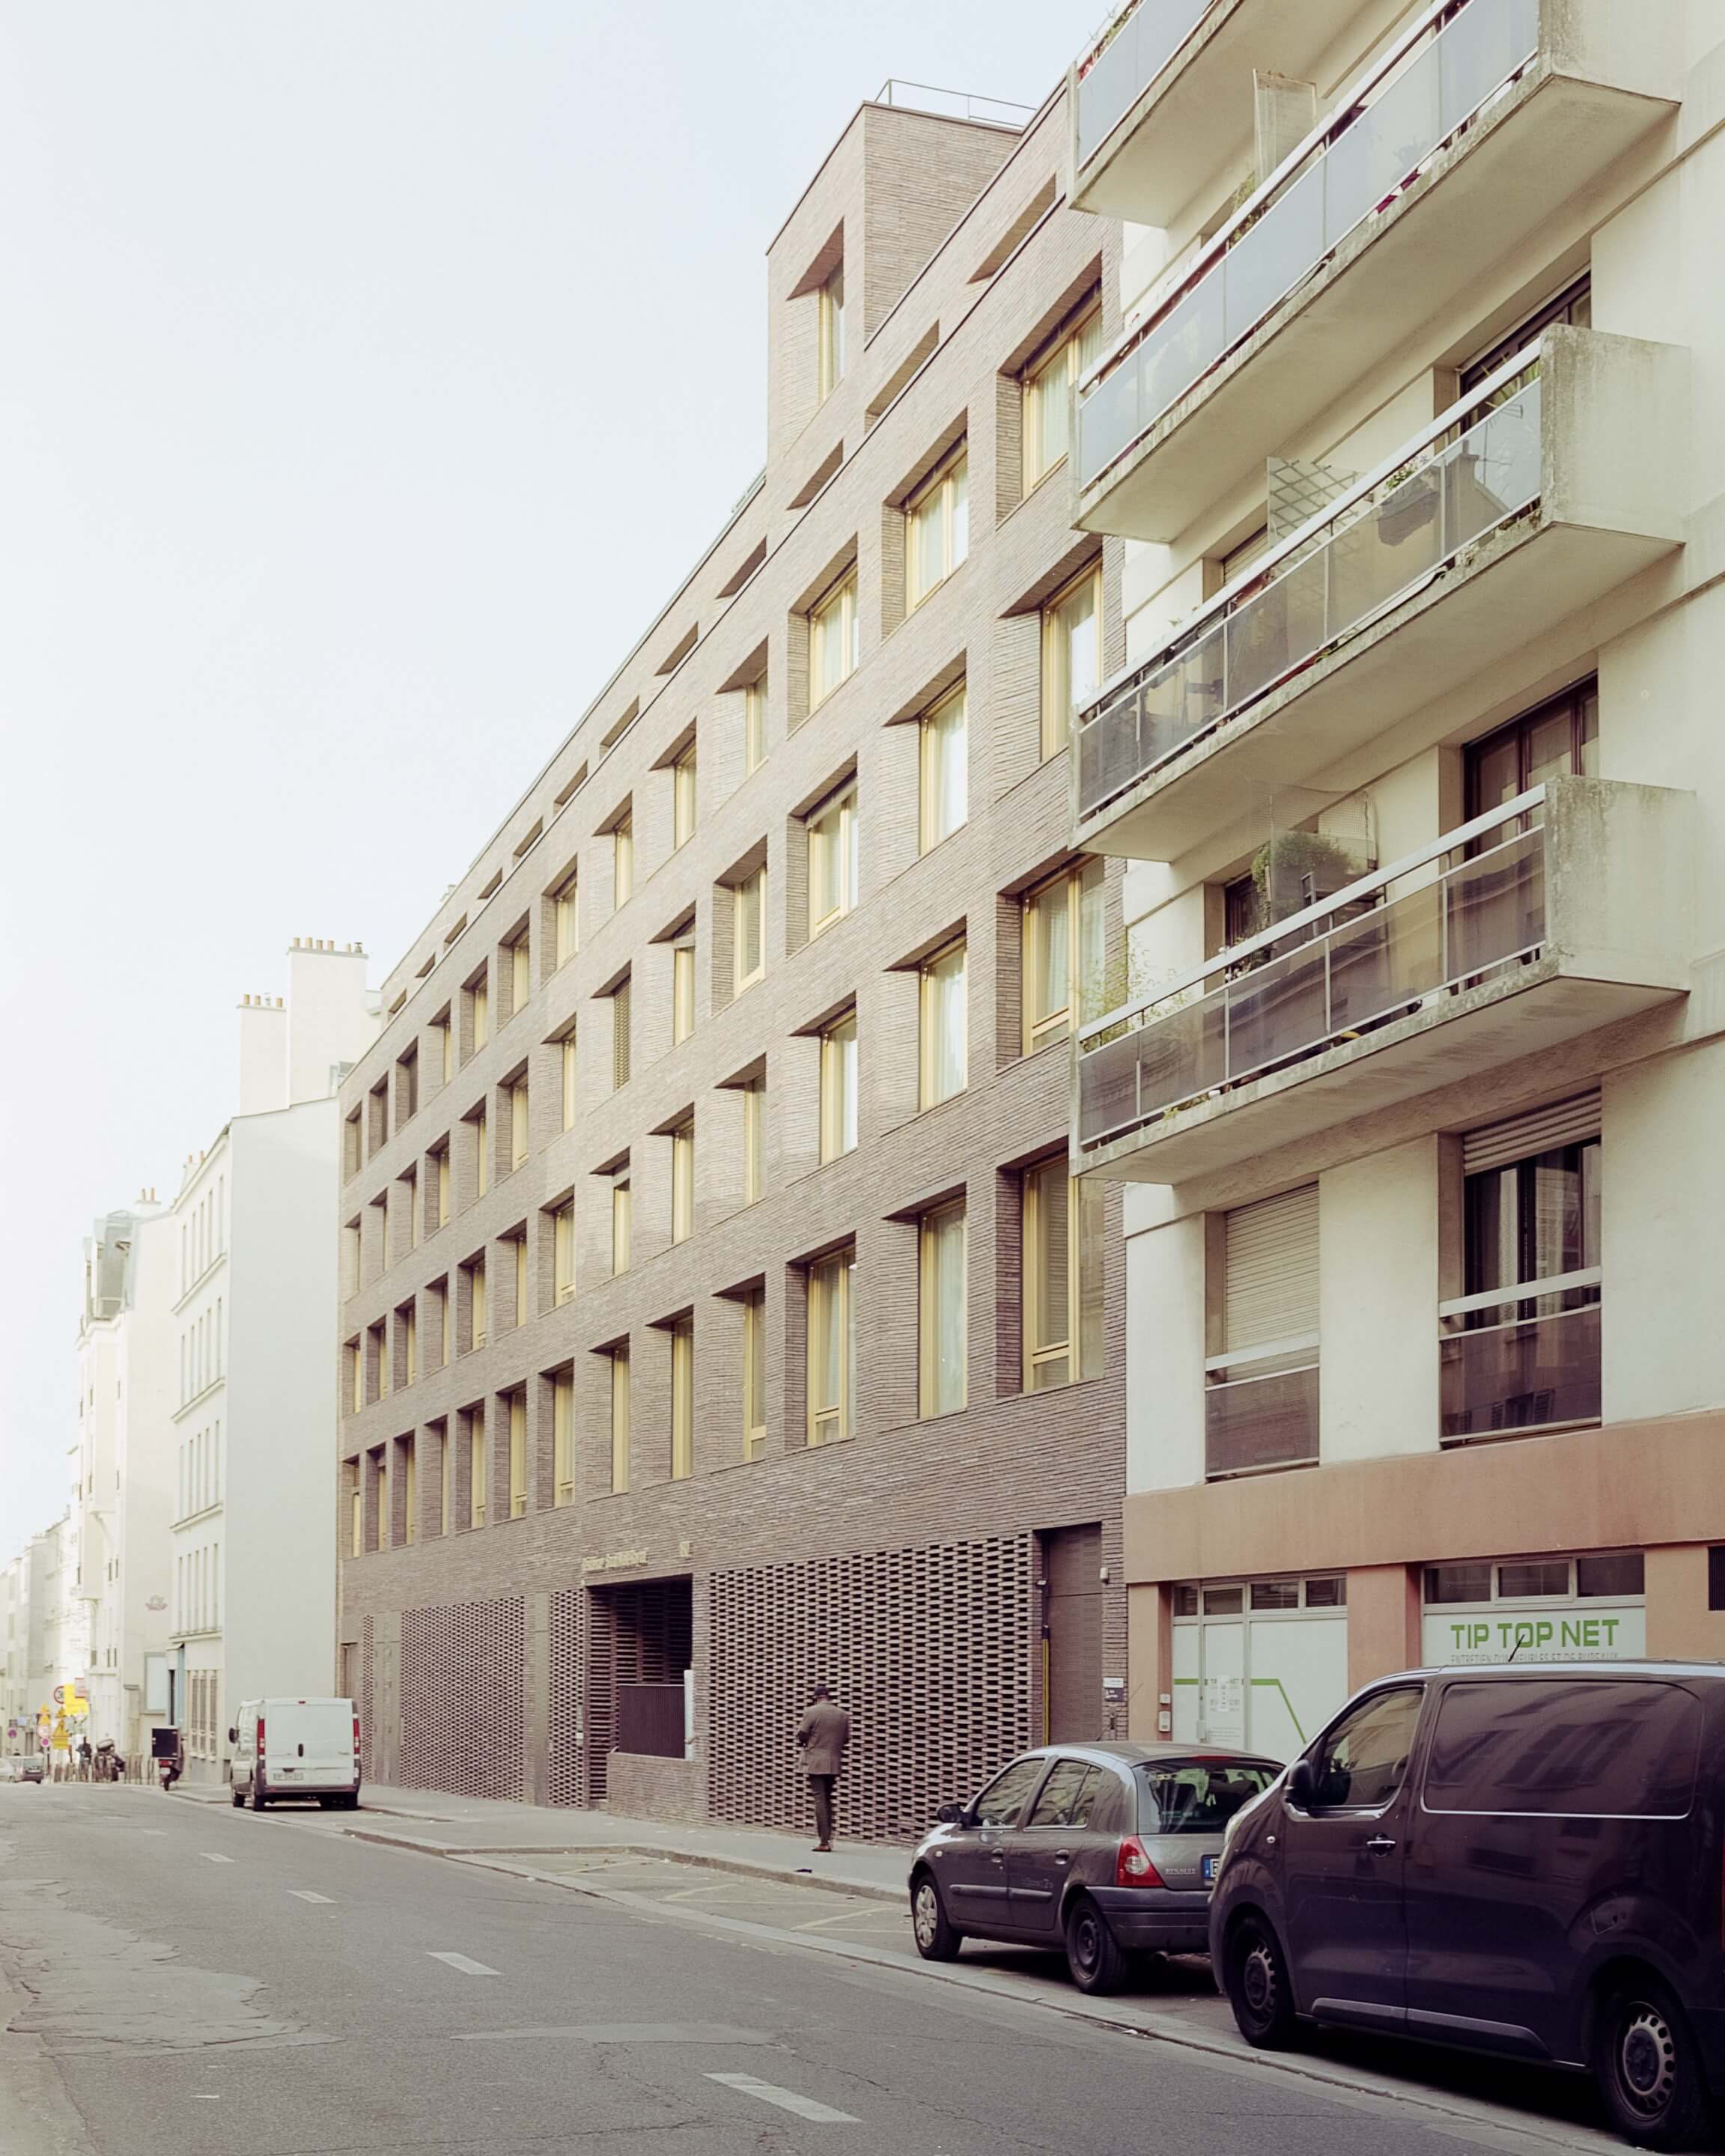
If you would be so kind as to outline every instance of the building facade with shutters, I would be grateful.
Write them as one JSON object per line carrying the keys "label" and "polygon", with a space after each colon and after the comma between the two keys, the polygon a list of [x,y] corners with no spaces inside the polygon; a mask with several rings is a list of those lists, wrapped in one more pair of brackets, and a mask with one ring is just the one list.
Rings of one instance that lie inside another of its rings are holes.
{"label": "building facade with shutters", "polygon": [[468,1794],[784,1825],[804,1809],[793,1733],[813,1681],[826,1680],[855,1717],[840,1829],[903,1837],[1042,1734],[1124,1732],[1124,1291],[1118,1194],[1071,1179],[1069,1040],[1076,1012],[1101,1007],[1121,879],[1072,847],[1067,769],[1074,710],[1122,657],[1117,544],[1072,530],[1066,464],[1074,382],[1115,322],[1115,228],[1066,207],[1065,87],[1035,113],[961,121],[884,98],[862,106],[768,248],[768,465],[717,538],[388,977],[382,1033],[343,1086],[340,1681],[360,1700],[372,1778]]}
{"label": "building facade with shutters", "polygon": [[1076,1045],[1074,1165],[1124,1196],[1128,1286],[1127,1568],[1136,1732],[1174,1731],[1291,1754],[1363,1679],[1420,1662],[1725,1654],[1725,1335],[1712,1311],[1725,1250],[1725,873],[1717,836],[1725,804],[1712,707],[1725,639],[1712,539],[1725,485],[1717,401],[1725,151],[1710,131],[1725,18],[1681,0],[1458,0],[1452,6],[1138,0],[1073,69],[1074,206],[1125,223],[1118,331],[1080,383],[1074,466],[1077,526],[1123,542],[1124,660],[1081,711],[1071,775],[1075,843],[1125,870],[1119,995]]}

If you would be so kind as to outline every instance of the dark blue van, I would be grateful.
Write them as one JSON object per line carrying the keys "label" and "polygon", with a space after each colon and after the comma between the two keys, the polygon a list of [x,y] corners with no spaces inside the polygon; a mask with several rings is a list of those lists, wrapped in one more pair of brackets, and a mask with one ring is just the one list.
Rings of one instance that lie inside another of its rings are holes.
{"label": "dark blue van", "polygon": [[1689,2147],[1709,2124],[1713,2092],[1725,2088],[1725,1665],[1640,1663],[1452,1668],[1391,1676],[1362,1691],[1271,1788],[1231,1822],[1210,1912],[1211,1956],[1243,2035],[1260,2047],[1287,2045],[1301,2022],[1389,2033],[1593,2072],[1615,2126],[1641,2146],[1666,2149]]}

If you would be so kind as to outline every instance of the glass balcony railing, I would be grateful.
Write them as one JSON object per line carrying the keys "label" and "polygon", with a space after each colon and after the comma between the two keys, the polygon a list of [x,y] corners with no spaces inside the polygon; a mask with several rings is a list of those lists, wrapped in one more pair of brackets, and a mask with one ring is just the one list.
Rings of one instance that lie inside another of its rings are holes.
{"label": "glass balcony railing", "polygon": [[1319,1448],[1319,1368],[1317,1337],[1314,1336],[1219,1358],[1206,1365],[1206,1475],[1214,1480],[1317,1462]]}
{"label": "glass balcony railing", "polygon": [[[1335,114],[1254,193],[1160,305],[1080,391],[1077,463],[1080,487],[1089,488],[1133,447],[1172,405],[1237,346],[1366,218],[1387,212],[1421,167],[1538,55],[1539,0],[1446,0],[1430,8],[1345,97]],[[1159,69],[1204,10],[1190,0],[1158,6],[1142,0],[1080,80],[1080,141],[1099,141]]]}
{"label": "glass balcony railing", "polygon": [[1599,1270],[1593,1269],[1466,1296],[1440,1306],[1441,1431],[1445,1442],[1460,1442],[1598,1419],[1601,1412]]}
{"label": "glass balcony railing", "polygon": [[1212,3],[1212,0],[1137,0],[1118,13],[1099,46],[1080,68],[1077,92],[1078,160],[1086,163],[1168,63]]}
{"label": "glass balcony railing", "polygon": [[1084,717],[1078,737],[1079,814],[1094,815],[1194,741],[1229,721],[1370,623],[1468,544],[1538,501],[1543,479],[1538,346],[1530,346],[1401,451],[1395,464],[1369,475],[1213,599],[1174,641],[1106,688]]}
{"label": "glass balcony railing", "polygon": [[1310,1057],[1412,1012],[1435,992],[1472,984],[1538,953],[1546,937],[1545,788],[1542,786],[1234,948],[1142,1007],[1100,1020],[1081,1035],[1078,1067],[1080,1148],[1109,1143],[1179,1109]]}

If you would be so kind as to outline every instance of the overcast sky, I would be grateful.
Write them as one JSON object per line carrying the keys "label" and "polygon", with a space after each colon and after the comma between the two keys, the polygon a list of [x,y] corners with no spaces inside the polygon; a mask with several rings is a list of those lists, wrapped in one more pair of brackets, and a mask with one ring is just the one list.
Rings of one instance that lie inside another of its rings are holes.
{"label": "overcast sky", "polygon": [[857,104],[891,74],[1034,105],[1051,89],[1101,6],[963,0],[0,0],[0,917],[8,961],[0,973],[0,1561],[64,1507],[74,1414],[80,1240],[95,1217],[153,1183],[165,1199],[234,1105],[238,998],[285,988],[285,947],[295,934],[364,942],[379,979],[707,542],[763,459],[764,248]]}

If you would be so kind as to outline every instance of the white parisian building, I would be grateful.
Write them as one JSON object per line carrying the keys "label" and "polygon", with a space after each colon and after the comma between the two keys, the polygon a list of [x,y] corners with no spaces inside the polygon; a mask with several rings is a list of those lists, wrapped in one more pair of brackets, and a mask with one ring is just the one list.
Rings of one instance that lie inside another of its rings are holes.
{"label": "white parisian building", "polygon": [[1128,1413],[1124,1538],[1135,1735],[1173,1732],[1291,1755],[1363,1681],[1427,1661],[1725,1656],[1725,845],[1719,685],[1725,670],[1725,6],[1705,0],[1130,0],[1076,69],[1073,205],[1125,221],[1121,332],[1080,383],[1071,474],[1076,521],[1122,548],[1127,667],[1088,699],[1072,757],[1073,843],[1127,860],[1123,944],[1076,1055],[1075,1171],[1127,1184]]}
{"label": "white parisian building", "polygon": [[79,1432],[68,1548],[57,1552],[61,1574],[69,1557],[80,1618],[74,1626],[61,1614],[58,1590],[44,1584],[43,1678],[80,1648],[90,1702],[88,1734],[92,1743],[110,1740],[130,1759],[147,1748],[147,1727],[166,1716],[169,1569],[168,1534],[172,1455],[168,1426],[172,1278],[167,1217],[147,1193],[135,1205],[103,1216],[85,1241],[83,1312],[79,1336]]}
{"label": "white parisian building", "polygon": [[365,986],[366,954],[358,945],[302,940],[290,947],[287,997],[247,996],[239,1008],[239,1110],[187,1170],[171,1211],[174,1389],[171,1415],[172,1712],[183,1732],[188,1779],[220,1779],[234,1711],[244,1697],[327,1691],[334,1677],[336,1377],[326,1337],[337,1294],[340,1081],[376,1034],[377,1001]]}

